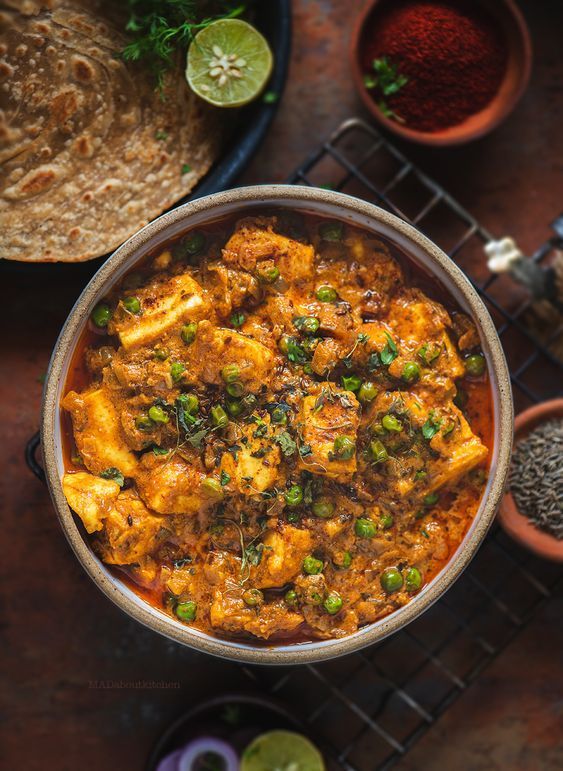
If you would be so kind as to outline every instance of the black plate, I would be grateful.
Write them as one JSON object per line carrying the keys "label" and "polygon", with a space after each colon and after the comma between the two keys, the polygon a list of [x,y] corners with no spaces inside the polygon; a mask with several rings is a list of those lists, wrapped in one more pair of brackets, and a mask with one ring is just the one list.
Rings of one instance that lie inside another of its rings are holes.
{"label": "black plate", "polygon": [[152,750],[145,766],[146,771],[156,771],[159,762],[171,752],[202,736],[213,736],[231,743],[239,755],[256,736],[271,730],[283,730],[292,731],[307,735],[309,732],[287,707],[273,699],[257,693],[228,694],[210,699],[194,706],[171,725],[158,740]]}
{"label": "black plate", "polygon": [[[243,171],[264,138],[276,112],[284,88],[289,62],[291,42],[291,0],[257,0],[252,21],[269,41],[274,57],[274,68],[266,90],[279,96],[276,102],[268,104],[260,99],[241,110],[238,117],[237,126],[222,156],[189,195],[175,203],[172,209],[187,201],[229,188]],[[0,260],[0,274],[5,275],[15,272],[32,274],[41,277],[47,270],[51,276],[54,272],[71,271],[73,276],[84,276],[85,282],[95,273],[109,255],[77,263],[33,263],[8,260]]]}

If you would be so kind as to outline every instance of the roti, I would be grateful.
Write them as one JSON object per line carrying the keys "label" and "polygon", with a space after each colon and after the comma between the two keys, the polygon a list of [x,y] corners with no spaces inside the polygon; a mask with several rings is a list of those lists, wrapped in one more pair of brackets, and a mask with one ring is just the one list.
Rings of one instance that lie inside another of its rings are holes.
{"label": "roti", "polygon": [[13,0],[0,3],[0,257],[28,262],[81,261],[104,255],[191,191],[219,155],[226,132],[221,111],[206,104],[191,92],[184,79],[184,55],[179,53],[177,62],[167,75],[162,93],[155,90],[155,76],[145,64],[124,62],[120,55],[125,43],[123,5],[107,0]]}

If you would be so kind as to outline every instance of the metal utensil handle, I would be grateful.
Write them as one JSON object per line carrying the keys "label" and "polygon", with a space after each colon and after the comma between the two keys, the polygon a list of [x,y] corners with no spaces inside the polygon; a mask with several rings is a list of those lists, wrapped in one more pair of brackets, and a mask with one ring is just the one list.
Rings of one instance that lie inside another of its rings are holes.
{"label": "metal utensil handle", "polygon": [[36,455],[37,451],[41,443],[39,430],[28,441],[25,448],[25,460],[28,467],[32,472],[42,483],[46,484],[46,475],[44,470],[37,460]]}

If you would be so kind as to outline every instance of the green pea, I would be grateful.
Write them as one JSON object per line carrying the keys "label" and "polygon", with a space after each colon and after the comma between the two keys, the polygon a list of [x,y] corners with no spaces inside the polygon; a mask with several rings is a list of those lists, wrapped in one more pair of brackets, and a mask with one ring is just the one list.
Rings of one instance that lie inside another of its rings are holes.
{"label": "green pea", "polygon": [[354,375],[344,376],[341,379],[343,388],[350,391],[355,392],[359,391],[362,384],[361,378],[357,375],[352,374]]}
{"label": "green pea", "polygon": [[422,361],[425,365],[429,366],[440,356],[441,352],[441,347],[435,344],[429,344],[431,343],[423,345],[418,351],[417,354]]}
{"label": "green pea", "polygon": [[341,569],[345,569],[349,568],[352,562],[352,556],[349,551],[345,551],[338,555],[337,555],[333,561],[336,566]]}
{"label": "green pea", "polygon": [[155,347],[153,354],[154,358],[158,360],[163,361],[170,357],[170,352],[168,348],[164,347]]}
{"label": "green pea", "polygon": [[369,446],[369,454],[371,459],[376,463],[380,463],[384,462],[389,459],[388,453],[383,443],[379,440],[372,440]]}
{"label": "green pea", "polygon": [[303,364],[303,370],[304,374],[311,375],[315,372],[314,371],[311,365],[308,362]]}
{"label": "green pea", "polygon": [[361,538],[373,538],[376,534],[377,530],[376,526],[372,520],[364,517],[356,519],[354,526],[354,530],[356,535]]}
{"label": "green pea", "polygon": [[383,416],[381,423],[384,429],[390,432],[401,432],[403,429],[403,425],[395,416],[390,414],[387,414]]}
{"label": "green pea", "polygon": [[201,487],[202,491],[206,496],[216,498],[222,498],[224,494],[220,482],[216,479],[212,477],[207,477],[201,482]]}
{"label": "green pea", "polygon": [[157,405],[152,405],[148,411],[148,416],[154,423],[167,424],[170,418],[168,414],[161,406]]}
{"label": "green pea", "polygon": [[486,362],[485,357],[481,354],[474,354],[465,359],[464,363],[466,372],[471,377],[480,377],[484,374],[486,367]]}
{"label": "green pea", "polygon": [[108,324],[112,317],[112,312],[108,304],[104,303],[99,303],[93,310],[91,314],[91,319],[94,325],[99,328],[105,328]]}
{"label": "green pea", "polygon": [[384,570],[380,578],[381,585],[385,592],[389,594],[400,590],[403,585],[403,577],[399,570],[393,566]]}
{"label": "green pea", "polygon": [[365,404],[370,402],[374,400],[377,395],[378,391],[377,387],[373,383],[369,381],[362,382],[362,384],[358,392],[358,398],[360,402]]}
{"label": "green pea", "polygon": [[456,390],[456,393],[453,399],[453,403],[458,409],[463,410],[467,405],[469,398],[467,393],[465,390],[458,387]]}
{"label": "green pea", "polygon": [[335,457],[341,460],[348,460],[354,457],[356,446],[355,442],[349,436],[340,436],[335,439],[333,447],[333,450]]}
{"label": "green pea", "polygon": [[272,284],[276,282],[280,275],[279,267],[275,266],[258,266],[257,273],[259,280],[264,283],[268,284]]}
{"label": "green pea", "polygon": [[195,620],[196,616],[197,608],[197,604],[193,601],[185,601],[177,604],[174,610],[175,614],[181,621],[186,622],[190,622]]}
{"label": "green pea", "polygon": [[135,423],[136,428],[141,431],[150,431],[154,428],[154,423],[149,417],[145,415],[141,415],[136,418]]}
{"label": "green pea", "polygon": [[425,470],[418,470],[417,472],[416,470],[414,477],[415,481],[421,481],[427,478],[428,472]]}
{"label": "green pea", "polygon": [[257,403],[257,397],[253,394],[247,394],[241,399],[241,403],[245,412],[251,412],[255,407]]}
{"label": "green pea", "polygon": [[314,515],[320,518],[329,518],[333,515],[334,511],[334,507],[333,503],[327,500],[317,500],[312,505],[312,511]]}
{"label": "green pea", "polygon": [[236,400],[227,400],[226,405],[227,410],[229,414],[233,417],[237,417],[242,414],[244,408],[241,402]]}
{"label": "green pea", "polygon": [[233,383],[239,380],[240,375],[240,371],[238,366],[234,364],[229,364],[222,368],[221,372],[221,376],[224,382],[228,384]]}
{"label": "green pea", "polygon": [[211,416],[213,425],[217,427],[225,427],[228,423],[228,417],[224,409],[219,404],[211,408]]}
{"label": "green pea", "polygon": [[232,326],[237,327],[241,327],[244,323],[246,319],[245,314],[241,311],[236,311],[231,314],[230,319]]}
{"label": "green pea", "polygon": [[183,241],[183,244],[188,255],[193,256],[201,252],[205,245],[206,240],[204,234],[198,231],[194,231],[186,236]]}
{"label": "green pea", "polygon": [[264,601],[264,596],[262,592],[258,589],[254,588],[250,588],[243,593],[242,598],[244,603],[250,607],[254,607],[259,605]]}
{"label": "green pea", "polygon": [[414,362],[406,362],[403,367],[401,375],[402,379],[407,383],[413,383],[419,379],[420,375],[420,369],[418,365]]}
{"label": "green pea", "polygon": [[292,338],[287,335],[283,335],[278,342],[278,346],[281,352],[287,355],[289,348],[290,343]]}
{"label": "green pea", "polygon": [[301,517],[298,511],[289,511],[286,515],[286,521],[291,524],[299,523],[301,521]]}
{"label": "green pea", "polygon": [[178,398],[182,405],[184,411],[191,415],[193,415],[197,413],[199,409],[199,402],[198,397],[194,394],[181,394]]}
{"label": "green pea", "polygon": [[141,306],[140,302],[138,298],[133,296],[123,298],[122,303],[126,310],[134,314],[138,314],[141,310]]}
{"label": "green pea", "polygon": [[226,390],[229,395],[235,398],[240,398],[244,393],[244,388],[243,384],[239,381],[235,381],[226,385]]}
{"label": "green pea", "polygon": [[416,568],[412,567],[406,572],[405,579],[405,587],[408,592],[415,592],[419,590],[422,584],[422,577],[420,571]]}
{"label": "green pea", "polygon": [[389,513],[386,513],[381,516],[379,520],[379,524],[383,530],[388,529],[392,527],[394,523],[394,519],[393,515]]}
{"label": "green pea", "polygon": [[276,424],[283,425],[287,424],[287,416],[286,411],[279,407],[275,407],[271,413],[271,421]]}
{"label": "green pea", "polygon": [[319,228],[319,235],[323,240],[331,242],[338,242],[342,240],[343,234],[343,223],[336,221],[329,221],[321,224]]}
{"label": "green pea", "polygon": [[317,299],[321,302],[334,302],[338,296],[335,288],[329,285],[323,285],[318,287],[316,291],[316,295]]}
{"label": "green pea", "polygon": [[180,362],[174,362],[170,367],[170,374],[173,382],[176,383],[180,381],[186,368],[184,364]]}
{"label": "green pea", "polygon": [[307,316],[303,317],[299,317],[298,319],[294,320],[294,324],[298,330],[302,331],[306,335],[314,336],[318,330],[320,326],[320,322],[318,318],[311,316]]}
{"label": "green pea", "polygon": [[284,497],[285,497],[286,504],[290,507],[295,507],[302,503],[303,499],[303,490],[301,486],[297,485],[292,485],[286,492]]}
{"label": "green pea", "polygon": [[439,494],[435,492],[427,494],[423,499],[423,502],[425,506],[432,506],[438,502],[439,498]]}
{"label": "green pea", "polygon": [[309,575],[316,575],[322,572],[324,566],[322,561],[316,558],[309,554],[303,561],[302,567],[304,572]]}
{"label": "green pea", "polygon": [[185,344],[189,345],[193,343],[195,339],[197,334],[197,330],[198,326],[196,322],[192,322],[188,324],[183,326],[181,330],[181,338]]}
{"label": "green pea", "polygon": [[293,589],[289,589],[284,596],[285,601],[288,606],[293,607],[298,604],[298,597],[297,592]]}
{"label": "green pea", "polygon": [[343,601],[340,595],[336,592],[330,592],[327,596],[324,601],[323,606],[327,612],[331,615],[335,615],[341,610],[343,605]]}

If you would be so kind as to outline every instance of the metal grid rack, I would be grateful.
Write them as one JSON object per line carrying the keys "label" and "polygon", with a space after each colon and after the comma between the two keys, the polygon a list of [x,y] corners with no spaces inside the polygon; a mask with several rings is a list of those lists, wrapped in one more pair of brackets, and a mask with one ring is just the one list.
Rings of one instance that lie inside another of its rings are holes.
{"label": "metal grid rack", "polygon": [[[502,650],[548,598],[563,575],[560,567],[537,559],[510,541],[498,527],[493,529],[473,562],[444,598],[403,631],[365,651],[324,664],[287,668],[241,668],[256,687],[288,702],[324,748],[332,770],[367,771],[392,768]],[[528,329],[524,320],[531,303],[524,291],[519,294],[510,278],[488,274],[482,248],[492,236],[438,184],[420,171],[376,131],[358,119],[345,122],[325,144],[288,180],[294,183],[330,187],[373,202],[416,225],[446,251],[466,272],[487,306],[495,322],[509,361],[517,409],[556,396],[563,367],[550,350],[557,334],[540,343]],[[548,261],[554,250],[563,246],[563,217],[553,223],[554,235],[533,256],[538,261]]]}

